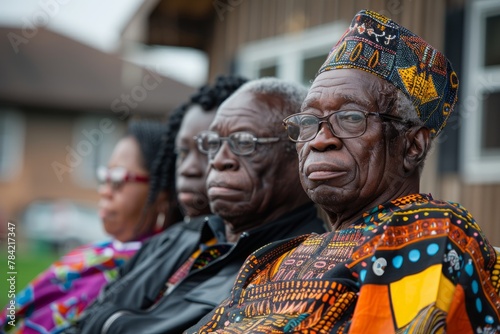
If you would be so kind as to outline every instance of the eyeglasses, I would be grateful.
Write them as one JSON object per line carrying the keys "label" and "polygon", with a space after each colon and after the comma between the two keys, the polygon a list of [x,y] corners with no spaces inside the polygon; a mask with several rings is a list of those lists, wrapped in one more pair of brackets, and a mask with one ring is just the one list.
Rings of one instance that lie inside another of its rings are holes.
{"label": "eyeglasses", "polygon": [[132,182],[149,183],[149,177],[147,176],[135,174],[127,171],[124,167],[120,167],[108,168],[104,166],[99,166],[97,169],[96,174],[99,184],[104,184],[110,182],[113,189],[118,189],[122,187],[124,183],[128,182]]}
{"label": "eyeglasses", "polygon": [[281,139],[277,137],[259,138],[248,132],[236,132],[231,134],[227,137],[220,137],[218,133],[211,131],[204,131],[193,138],[197,141],[197,146],[200,152],[213,156],[218,152],[223,141],[228,141],[230,150],[235,154],[241,156],[248,155],[254,152],[257,144],[265,144],[277,142]]}
{"label": "eyeglasses", "polygon": [[367,122],[368,116],[377,116],[383,119],[405,123],[402,118],[376,112],[370,112],[355,110],[343,110],[333,112],[323,117],[319,117],[313,114],[305,113],[300,113],[291,115],[284,119],[283,123],[290,139],[295,142],[305,142],[313,140],[319,131],[322,123],[326,123],[332,134],[339,138],[345,139],[358,137],[364,134],[367,128]]}

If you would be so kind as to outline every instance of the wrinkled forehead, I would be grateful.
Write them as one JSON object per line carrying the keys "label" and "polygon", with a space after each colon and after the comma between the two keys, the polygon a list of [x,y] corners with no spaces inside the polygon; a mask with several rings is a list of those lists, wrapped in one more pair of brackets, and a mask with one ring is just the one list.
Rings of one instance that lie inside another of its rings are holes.
{"label": "wrinkled forehead", "polygon": [[388,98],[395,93],[396,88],[383,80],[374,75],[361,70],[353,69],[339,69],[337,70],[324,72],[318,75],[314,81],[304,101],[303,108],[313,107],[319,104],[324,108],[336,110],[346,104],[352,103],[368,109],[372,109],[387,105]]}
{"label": "wrinkled forehead", "polygon": [[215,118],[210,127],[210,130],[217,131],[225,130],[230,132],[247,130],[254,132],[260,128],[270,129],[280,118],[280,114],[277,108],[279,108],[279,99],[265,94],[257,94],[249,92],[239,92],[229,98],[221,105],[216,114]]}
{"label": "wrinkled forehead", "polygon": [[176,137],[176,142],[180,142],[181,140],[190,139],[195,135],[204,130],[208,129],[215,116],[215,110],[206,111],[199,105],[196,104],[189,107],[184,116],[181,123],[178,133]]}

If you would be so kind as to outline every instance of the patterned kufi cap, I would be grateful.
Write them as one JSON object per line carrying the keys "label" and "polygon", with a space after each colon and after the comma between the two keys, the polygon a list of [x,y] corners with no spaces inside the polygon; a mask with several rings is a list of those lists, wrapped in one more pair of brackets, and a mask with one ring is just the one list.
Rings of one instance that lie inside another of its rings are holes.
{"label": "patterned kufi cap", "polygon": [[332,49],[317,74],[334,69],[351,68],[360,69],[376,75],[392,83],[408,97],[414,106],[419,117],[431,131],[433,137],[437,136],[444,126],[454,107],[457,100],[458,78],[450,63],[445,56],[412,32],[380,14],[366,10],[361,10],[354,18],[350,26],[339,41]]}

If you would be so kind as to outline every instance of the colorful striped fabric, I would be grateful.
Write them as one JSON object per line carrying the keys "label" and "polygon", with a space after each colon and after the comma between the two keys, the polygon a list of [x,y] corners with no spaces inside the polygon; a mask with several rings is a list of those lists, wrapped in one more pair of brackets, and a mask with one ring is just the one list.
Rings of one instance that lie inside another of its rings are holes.
{"label": "colorful striped fabric", "polygon": [[424,333],[500,333],[500,256],[488,242],[470,214],[458,204],[433,200],[429,195],[415,194],[381,205],[366,213],[352,227],[320,235],[311,235],[267,245],[250,256],[241,270],[230,297],[205,318],[198,333]]}
{"label": "colorful striped fabric", "polygon": [[0,328],[10,333],[56,333],[67,327],[70,322],[76,320],[87,306],[96,298],[104,285],[115,278],[119,267],[127,260],[132,257],[141,246],[141,241],[123,243],[116,241],[107,241],[77,248],[61,258],[48,269],[35,278],[29,285],[17,294],[16,301],[15,328],[9,325],[8,309],[4,309],[0,317]]}

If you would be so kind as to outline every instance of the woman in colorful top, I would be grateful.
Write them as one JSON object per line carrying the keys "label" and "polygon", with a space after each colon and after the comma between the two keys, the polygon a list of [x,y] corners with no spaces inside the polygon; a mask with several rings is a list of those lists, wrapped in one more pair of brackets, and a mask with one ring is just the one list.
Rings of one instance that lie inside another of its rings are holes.
{"label": "woman in colorful top", "polygon": [[488,241],[471,215],[458,204],[433,199],[431,195],[419,194],[421,171],[432,141],[443,128],[457,100],[458,78],[445,56],[417,36],[382,15],[369,11],[361,11],[322,65],[302,106],[302,111],[283,120],[290,139],[295,142],[299,158],[299,173],[302,185],[309,197],[326,211],[333,230],[321,235],[308,235],[271,244],[260,249],[247,258],[233,287],[231,296],[186,333],[374,333],[500,333],[500,256]]}
{"label": "woman in colorful top", "polygon": [[[112,236],[112,240],[79,247],[70,252],[37,277],[23,290],[16,296],[15,315],[15,322],[11,322],[12,310],[7,306],[0,319],[0,330],[19,333],[55,333],[68,326],[69,322],[76,320],[87,306],[97,297],[102,287],[116,276],[119,267],[141,247],[142,241],[181,219],[175,200],[175,193],[161,186],[165,171],[158,167],[162,163],[156,160],[158,151],[165,133],[165,126],[159,122],[142,120],[129,123],[127,135],[117,143],[106,167],[99,167],[96,174],[99,182],[99,214],[106,232]],[[169,158],[163,155],[162,160]]]}

